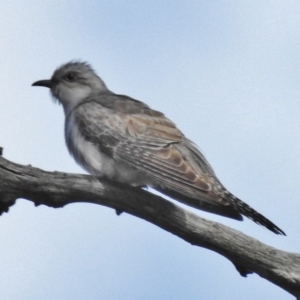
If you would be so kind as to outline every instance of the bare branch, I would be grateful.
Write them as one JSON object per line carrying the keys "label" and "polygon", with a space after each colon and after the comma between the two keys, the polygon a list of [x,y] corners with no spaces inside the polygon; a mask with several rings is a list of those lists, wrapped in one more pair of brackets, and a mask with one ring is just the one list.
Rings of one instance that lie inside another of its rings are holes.
{"label": "bare branch", "polygon": [[215,222],[204,219],[160,197],[143,190],[110,182],[100,182],[96,179],[87,175],[69,174],[58,172],[48,172],[29,166],[19,165],[0,157],[0,212],[8,211],[9,207],[13,205],[18,198],[28,199],[38,205],[42,204],[52,207],[62,207],[67,204],[78,202],[87,202],[102,205],[113,208],[119,213],[123,211],[148,221],[192,244],[212,250],[224,256],[234,264],[242,276],[252,273],[256,273],[300,299],[300,255],[282,251],[264,244],[240,232]]}

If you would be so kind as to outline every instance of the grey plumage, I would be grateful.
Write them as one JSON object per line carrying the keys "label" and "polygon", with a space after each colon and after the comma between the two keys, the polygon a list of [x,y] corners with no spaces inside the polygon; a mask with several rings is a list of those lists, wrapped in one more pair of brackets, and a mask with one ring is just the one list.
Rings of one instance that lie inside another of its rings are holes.
{"label": "grey plumage", "polygon": [[65,136],[68,149],[78,163],[94,176],[120,182],[134,186],[150,186],[184,203],[194,207],[238,220],[242,220],[243,215],[264,226],[277,234],[285,234],[280,228],[233,195],[220,183],[213,170],[201,152],[175,125],[160,112],[154,110],[142,102],[123,95],[117,95],[110,91],[102,80],[87,63],[77,62],[71,62],[57,69],[50,80],[44,80],[36,82],[32,85],[49,87],[54,98],[58,100],[63,106],[65,114]]}

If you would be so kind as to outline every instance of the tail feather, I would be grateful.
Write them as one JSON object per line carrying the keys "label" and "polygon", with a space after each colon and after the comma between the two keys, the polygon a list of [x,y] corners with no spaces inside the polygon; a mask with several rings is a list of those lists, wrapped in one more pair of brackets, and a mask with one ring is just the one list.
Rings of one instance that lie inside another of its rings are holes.
{"label": "tail feather", "polygon": [[243,219],[242,215],[235,209],[230,205],[217,205],[216,203],[208,201],[203,200],[200,198],[194,198],[187,196],[183,195],[183,194],[173,190],[164,187],[164,188],[157,186],[159,187],[155,187],[156,190],[168,196],[194,208],[219,215],[237,220],[242,221]]}
{"label": "tail feather", "polygon": [[230,193],[228,191],[227,195],[226,200],[240,213],[250,219],[256,223],[261,225],[265,227],[276,234],[282,235],[286,236],[285,232],[282,230],[272,222],[261,214],[259,213],[241,200],[236,197]]}
{"label": "tail feather", "polygon": [[250,219],[256,223],[265,227],[276,234],[282,235],[286,236],[285,232],[268,219],[248,205],[241,200],[236,197],[227,190],[220,184],[218,186],[217,183],[214,187],[213,192],[220,197],[224,201],[217,203],[214,198],[211,202],[209,197],[198,197],[192,197],[170,188],[157,186],[154,188],[158,191],[189,206],[226,217],[228,217],[237,220],[243,220],[242,215]]}

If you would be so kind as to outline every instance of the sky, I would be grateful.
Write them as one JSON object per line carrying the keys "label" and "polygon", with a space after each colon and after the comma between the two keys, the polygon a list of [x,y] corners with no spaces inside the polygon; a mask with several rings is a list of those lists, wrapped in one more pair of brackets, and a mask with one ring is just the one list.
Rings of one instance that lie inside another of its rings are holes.
{"label": "sky", "polygon": [[[174,121],[182,131],[200,147],[221,181],[230,191],[270,219],[287,233],[287,237],[278,236],[248,220],[239,222],[200,211],[193,210],[200,216],[229,226],[279,249],[300,253],[299,227],[300,197],[300,101],[300,1],[130,1],[60,1],[56,0],[30,1],[2,0],[0,15],[0,89],[0,146],[4,147],[4,157],[14,162],[50,171],[85,173],[68,154],[63,135],[64,117],[62,108],[54,104],[46,89],[30,87],[34,81],[49,78],[57,67],[73,59],[88,61],[111,90],[145,102]],[[231,263],[216,253],[191,245],[145,221],[126,214],[118,217],[112,209],[90,204],[71,204],[59,210],[43,206],[36,207],[30,202],[20,199],[8,214],[0,216],[0,282],[1,298],[10,300],[95,299],[174,299],[268,299],[279,300],[292,299],[291,295],[257,275],[242,278]]]}

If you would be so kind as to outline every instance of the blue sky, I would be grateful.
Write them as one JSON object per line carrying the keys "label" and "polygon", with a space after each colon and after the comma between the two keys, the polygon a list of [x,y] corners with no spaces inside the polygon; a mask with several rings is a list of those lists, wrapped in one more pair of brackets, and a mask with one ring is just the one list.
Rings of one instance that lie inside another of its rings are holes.
{"label": "blue sky", "polygon": [[[200,216],[228,225],[277,248],[300,253],[299,227],[300,195],[300,119],[299,88],[300,70],[300,1],[89,1],[2,1],[0,15],[0,76],[2,96],[0,100],[0,146],[4,146],[4,157],[22,164],[29,164],[46,170],[82,173],[82,169],[72,160],[65,147],[63,132],[63,111],[58,105],[54,105],[45,89],[30,87],[32,82],[50,77],[56,67],[70,60],[78,58],[90,62],[112,91],[134,97],[163,112],[177,124],[181,130],[201,148],[222,182],[229,190],[272,220],[287,233],[287,237],[277,236],[248,220],[238,222],[199,211]],[[279,299],[292,299],[289,294],[256,275],[241,278],[231,263],[213,252],[192,246],[152,225],[126,214],[117,217],[113,210],[89,204],[74,204],[61,209],[42,207],[35,208],[30,202],[19,200],[9,213],[0,217],[0,288],[3,299],[19,300],[52,299]]]}

